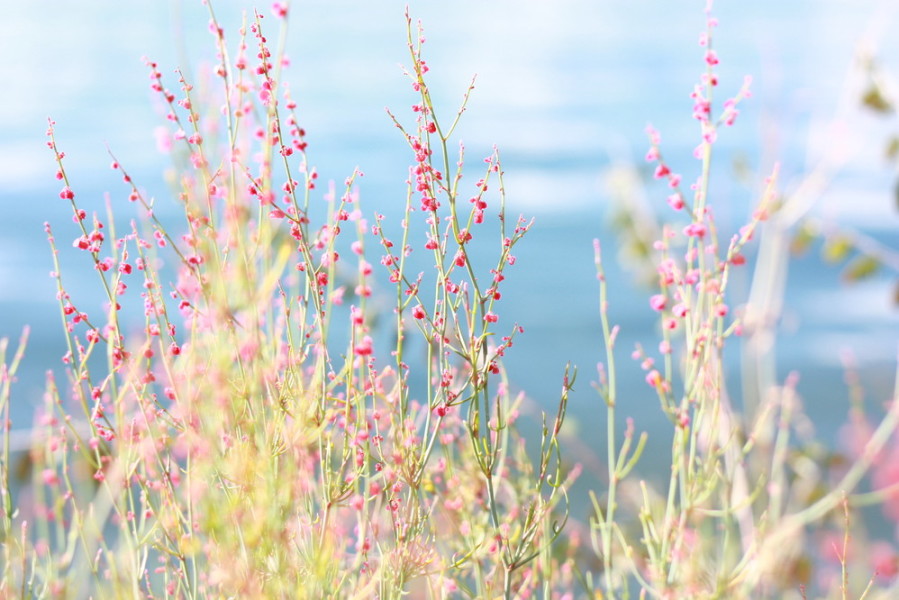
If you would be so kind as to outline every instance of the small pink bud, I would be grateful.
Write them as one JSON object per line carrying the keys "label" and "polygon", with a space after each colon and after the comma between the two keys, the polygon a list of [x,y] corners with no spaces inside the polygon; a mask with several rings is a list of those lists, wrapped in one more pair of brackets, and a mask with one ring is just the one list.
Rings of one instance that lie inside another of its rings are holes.
{"label": "small pink bud", "polygon": [[656,311],[660,312],[665,309],[666,303],[666,296],[659,294],[651,296],[649,303],[652,309]]}
{"label": "small pink bud", "polygon": [[704,224],[700,223],[693,223],[684,228],[683,232],[686,236],[693,237],[703,238],[706,233],[706,228]]}
{"label": "small pink bud", "polygon": [[59,482],[59,478],[55,470],[50,468],[42,470],[42,477],[44,484],[50,486],[56,486]]}
{"label": "small pink bud", "polygon": [[652,387],[656,388],[660,387],[663,381],[661,374],[656,370],[652,370],[646,375],[645,379],[648,385]]}

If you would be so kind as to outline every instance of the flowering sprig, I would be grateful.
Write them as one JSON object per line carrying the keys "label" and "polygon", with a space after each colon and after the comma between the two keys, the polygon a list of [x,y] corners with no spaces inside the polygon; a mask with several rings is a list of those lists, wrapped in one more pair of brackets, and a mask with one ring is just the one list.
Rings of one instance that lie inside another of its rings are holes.
{"label": "flowering sprig", "polygon": [[[667,181],[672,191],[666,201],[673,210],[687,213],[688,223],[678,228],[666,224],[654,245],[659,290],[649,298],[649,308],[659,316],[661,366],[656,366],[656,353],[638,346],[633,354],[672,425],[671,474],[667,489],[657,496],[649,487],[641,484],[636,518],[643,532],[640,546],[629,541],[621,522],[627,514],[619,505],[624,476],[637,456],[629,454],[634,430],[629,424],[622,448],[615,445],[615,377],[614,344],[619,329],[608,326],[604,279],[598,245],[596,249],[607,363],[601,367],[598,389],[607,406],[609,415],[608,452],[609,486],[604,506],[594,497],[593,544],[604,563],[602,593],[613,597],[626,595],[630,580],[652,597],[711,597],[724,592],[730,597],[751,597],[782,563],[791,560],[789,543],[802,534],[804,528],[840,505],[842,490],[852,489],[870,466],[869,458],[857,461],[832,491],[808,505],[798,501],[790,511],[787,500],[789,456],[798,409],[795,374],[753,414],[740,416],[730,402],[725,376],[724,347],[729,337],[744,333],[740,314],[729,307],[731,270],[745,264],[745,247],[754,239],[756,231],[777,209],[777,166],[766,180],[761,200],[749,220],[722,248],[714,215],[710,179],[712,155],[720,127],[734,124],[740,102],[750,96],[748,77],[739,92],[716,113],[713,95],[719,83],[716,71],[720,61],[711,44],[715,21],[708,3],[706,30],[700,38],[706,68],[693,92],[693,117],[700,122],[701,141],[694,153],[702,168],[688,195],[681,187],[682,177],[662,155],[660,133],[649,126],[650,148],[645,158],[655,165],[654,178]],[[865,450],[874,453],[896,429],[895,410],[890,410]],[[706,587],[702,573],[714,573],[714,587]],[[774,437],[769,446],[759,440]]]}

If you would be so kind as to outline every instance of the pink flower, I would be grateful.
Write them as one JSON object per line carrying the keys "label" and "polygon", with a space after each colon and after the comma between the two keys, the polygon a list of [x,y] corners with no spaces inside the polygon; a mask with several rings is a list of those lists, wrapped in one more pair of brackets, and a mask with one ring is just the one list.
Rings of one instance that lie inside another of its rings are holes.
{"label": "pink flower", "polygon": [[663,379],[659,371],[654,369],[647,374],[645,378],[647,384],[655,388],[657,388],[662,385]]}
{"label": "pink flower", "polygon": [[274,2],[272,6],[272,14],[276,17],[281,18],[285,18],[288,13],[288,6],[279,2]]}
{"label": "pink flower", "polygon": [[869,554],[875,574],[880,578],[886,580],[894,578],[899,572],[899,555],[893,547],[887,542],[880,541],[872,544],[869,550]]}
{"label": "pink flower", "polygon": [[663,294],[658,294],[652,296],[649,301],[651,308],[656,311],[660,312],[665,309],[666,303],[666,298]]}
{"label": "pink flower", "polygon": [[706,228],[704,224],[700,223],[692,223],[683,229],[684,234],[690,237],[694,237],[703,238],[706,233]]}
{"label": "pink flower", "polygon": [[370,356],[373,352],[373,339],[369,336],[364,336],[362,340],[355,345],[354,349],[354,353],[358,356],[363,356],[361,357]]}
{"label": "pink flower", "polygon": [[59,482],[59,478],[55,470],[50,468],[42,470],[42,478],[45,485],[51,486],[56,486]]}

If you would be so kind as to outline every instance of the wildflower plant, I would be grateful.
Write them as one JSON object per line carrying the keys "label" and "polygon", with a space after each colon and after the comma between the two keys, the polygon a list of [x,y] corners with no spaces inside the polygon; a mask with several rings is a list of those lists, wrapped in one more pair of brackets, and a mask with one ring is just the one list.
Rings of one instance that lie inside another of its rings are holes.
{"label": "wildflower plant", "polygon": [[[660,132],[648,127],[650,146],[645,159],[654,165],[654,178],[668,184],[667,207],[684,218],[667,220],[654,244],[658,291],[649,298],[649,309],[657,313],[661,339],[656,349],[635,348],[634,354],[672,427],[670,481],[657,490],[643,482],[623,487],[646,440],[643,436],[635,443],[633,424],[629,425],[620,446],[616,440],[616,419],[615,342],[618,330],[609,323],[607,289],[598,240],[595,247],[606,363],[600,365],[599,391],[609,410],[609,425],[607,434],[609,486],[602,499],[591,493],[594,509],[590,527],[594,548],[602,562],[602,575],[588,585],[613,596],[628,597],[633,590],[659,598],[745,598],[776,597],[804,586],[810,559],[809,526],[848,506],[847,498],[897,431],[899,412],[894,397],[882,422],[871,433],[849,469],[830,482],[819,473],[800,470],[795,451],[805,452],[810,444],[802,436],[803,423],[795,373],[761,398],[743,397],[743,415],[733,401],[723,350],[730,340],[769,327],[731,309],[728,286],[733,270],[746,267],[745,249],[761,226],[780,209],[777,185],[778,168],[766,179],[762,196],[749,221],[722,245],[713,212],[714,191],[710,178],[712,159],[720,130],[734,125],[741,101],[751,96],[748,76],[739,91],[716,108],[719,57],[711,45],[716,21],[707,3],[706,29],[699,38],[706,68],[693,92],[693,117],[700,124],[700,141],[692,156],[700,161],[699,174],[686,192],[673,165],[663,156]],[[772,287],[760,261],[756,287],[763,293]],[[639,522],[639,540],[621,524]],[[840,588],[845,598],[850,593],[845,577]],[[619,516],[624,507],[629,517]]]}
{"label": "wildflower plant", "polygon": [[[6,486],[4,588],[37,597],[94,594],[119,597],[397,597],[412,588],[434,596],[459,590],[480,598],[542,587],[558,563],[549,550],[565,519],[565,485],[558,444],[570,382],[567,374],[557,414],[543,426],[539,462],[533,465],[513,426],[519,408],[503,372],[502,359],[522,327],[500,321],[503,273],[515,263],[514,249],[531,225],[522,219],[506,223],[500,154],[491,154],[475,184],[463,182],[464,147],[451,141],[473,85],[453,119],[441,121],[429,94],[422,32],[407,13],[410,83],[418,98],[409,127],[390,114],[412,154],[404,219],[394,234],[380,213],[370,223],[360,208],[357,169],[339,190],[326,193],[325,215],[318,208],[318,178],[294,101],[280,78],[281,58],[272,54],[264,17],[256,12],[241,27],[234,56],[210,5],[211,30],[218,46],[214,81],[201,91],[176,70],[177,91],[169,91],[160,66],[148,59],[149,78],[170,123],[172,154],[179,166],[175,186],[187,229],[179,238],[155,214],[154,205],[113,155],[112,161],[141,217],[120,233],[112,216],[89,215],[80,207],[51,121],[46,135],[77,230],[73,245],[89,257],[107,301],[102,310],[89,313],[68,291],[57,261],[54,272],[68,349],[66,388],[49,378],[43,420],[47,435],[32,453],[34,510],[11,508]],[[373,253],[395,289],[394,350],[378,359],[369,302],[377,282]],[[467,249],[491,220],[499,229],[493,262],[480,264]],[[427,349],[422,389],[411,384],[408,339],[419,335]],[[434,273],[411,273],[406,259],[415,251],[432,255]],[[128,302],[142,308],[143,326],[135,330],[119,315]],[[424,247],[413,248],[409,229],[419,224],[428,232]],[[46,234],[56,257],[56,236],[48,223]],[[286,19],[287,7],[275,6],[275,18]],[[223,101],[221,115],[202,111]]]}
{"label": "wildflower plant", "polygon": [[[750,82],[716,111],[717,56],[711,45],[714,18],[702,38],[707,69],[694,93],[694,117],[700,122],[700,175],[687,191],[651,128],[648,158],[671,191],[667,201],[676,216],[655,245],[659,284],[646,309],[659,315],[659,348],[634,352],[672,428],[670,481],[659,489],[631,477],[646,441],[630,423],[619,440],[616,327],[611,324],[599,242],[595,246],[605,357],[597,387],[608,411],[608,485],[592,495],[591,550],[578,546],[579,524],[570,523],[568,489],[581,470],[563,460],[561,434],[577,370],[565,366],[557,408],[539,424],[539,443],[528,444],[516,425],[523,402],[510,386],[502,360],[524,328],[504,320],[504,280],[533,221],[506,216],[502,161],[497,150],[472,167],[454,135],[475,85],[473,79],[450,118],[431,98],[423,29],[406,13],[412,113],[387,112],[410,156],[401,221],[362,208],[360,169],[323,192],[298,106],[282,76],[287,5],[275,2],[271,15],[247,15],[233,42],[207,3],[217,53],[210,81],[193,82],[175,70],[174,89],[160,64],[146,60],[150,83],[169,124],[165,139],[176,167],[172,193],[184,220],[178,227],[157,216],[156,205],[111,152],[111,161],[135,214],[123,225],[127,202],[113,201],[106,215],[90,214],[79,205],[77,178],[68,173],[52,120],[46,134],[74,226],[45,225],[65,338],[64,383],[51,373],[28,452],[27,484],[15,488],[9,433],[4,434],[1,591],[5,597],[247,598],[556,597],[758,598],[798,588],[784,568],[797,563],[811,524],[839,510],[849,524],[848,495],[892,438],[899,416],[894,402],[838,482],[824,491],[794,463],[797,399],[791,378],[753,414],[741,415],[730,401],[722,348],[748,326],[731,306],[729,282],[759,228],[776,210],[776,170],[751,221],[722,245],[712,211],[711,162],[719,127],[733,125]],[[70,293],[58,256],[57,239],[70,240],[96,274],[105,302],[99,307]],[[7,342],[0,343],[0,407],[9,419],[10,386],[24,350],[25,336],[7,363]],[[391,314],[379,314],[378,296],[391,298]],[[492,252],[472,251],[474,240],[492,244]],[[432,268],[416,273],[417,255]]]}

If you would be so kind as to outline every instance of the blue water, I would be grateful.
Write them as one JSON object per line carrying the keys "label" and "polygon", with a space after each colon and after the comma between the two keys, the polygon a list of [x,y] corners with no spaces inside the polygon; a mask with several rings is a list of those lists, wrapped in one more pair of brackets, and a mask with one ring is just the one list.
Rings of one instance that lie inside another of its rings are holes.
{"label": "blue water", "polygon": [[[688,95],[702,68],[697,38],[703,26],[702,2],[557,0],[551,3],[501,1],[436,3],[412,0],[410,9],[425,22],[435,102],[453,111],[473,72],[480,78],[459,133],[475,166],[497,143],[504,159],[511,212],[535,216],[536,224],[517,252],[519,259],[506,284],[503,321],[521,323],[527,329],[507,357],[511,380],[541,407],[554,406],[565,362],[572,361],[582,369],[570,410],[588,444],[598,449],[600,403],[588,384],[602,355],[591,239],[600,237],[607,251],[612,318],[623,327],[619,340],[623,413],[635,416],[639,429],[665,430],[656,402],[628,357],[635,342],[654,347],[653,317],[634,275],[612,263],[618,241],[609,219],[612,203],[603,175],[615,164],[642,165],[647,121],[662,131],[665,155],[691,179],[698,167],[690,155],[698,137]],[[67,207],[58,199],[52,158],[42,138],[48,114],[57,121],[58,140],[83,208],[102,209],[105,192],[127,212],[126,191],[108,167],[107,142],[142,187],[159,197],[159,212],[166,214],[165,157],[157,153],[152,130],[163,122],[155,110],[141,56],[157,59],[167,77],[176,65],[196,65],[211,56],[212,42],[200,2],[112,3],[88,0],[51,9],[41,2],[10,2],[0,23],[0,78],[8,88],[0,97],[0,281],[0,336],[17,337],[24,322],[33,329],[13,408],[15,430],[30,425],[30,409],[40,398],[44,370],[57,367],[63,350],[42,221],[51,220],[61,241],[73,235]],[[889,125],[857,109],[857,89],[843,86],[859,39],[865,35],[885,66],[899,74],[899,40],[883,35],[897,16],[849,1],[807,0],[787,3],[721,3],[716,43],[721,61],[722,96],[736,91],[745,74],[753,74],[755,95],[744,106],[735,128],[722,132],[714,189],[722,222],[733,224],[746,217],[756,186],[733,177],[733,161],[745,162],[757,180],[781,160],[785,190],[833,144],[858,147],[814,210],[825,221],[853,227],[895,247],[899,222],[891,196],[894,175],[880,156]],[[383,111],[386,105],[403,114],[414,100],[397,64],[407,63],[401,2],[320,1],[295,3],[288,51],[293,61],[288,76],[309,140],[312,160],[324,177],[341,181],[358,165],[367,175],[360,181],[363,208],[396,217],[404,199],[407,150]],[[795,369],[804,374],[800,388],[824,433],[833,432],[848,408],[841,390],[840,351],[856,355],[872,398],[882,401],[891,391],[899,320],[892,298],[893,277],[884,275],[850,288],[840,284],[838,272],[811,255],[792,264],[778,357],[780,375]],[[66,255],[64,272],[85,276],[66,281],[73,295],[94,293],[94,281],[80,258]],[[233,41],[240,13],[237,2],[219,2],[219,15]],[[664,206],[664,190],[648,184],[646,206]],[[837,138],[826,138],[834,114],[845,126]],[[733,283],[739,294],[748,288],[748,273]]]}

